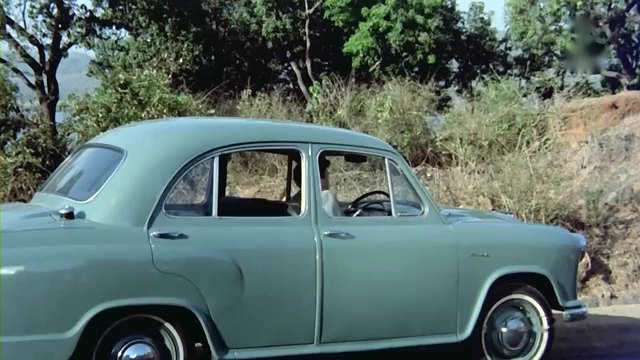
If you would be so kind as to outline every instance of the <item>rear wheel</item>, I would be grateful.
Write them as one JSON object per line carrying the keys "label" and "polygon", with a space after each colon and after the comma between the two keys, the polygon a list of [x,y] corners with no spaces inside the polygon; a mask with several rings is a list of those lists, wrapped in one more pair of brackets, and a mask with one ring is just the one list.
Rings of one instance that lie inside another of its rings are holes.
{"label": "rear wheel", "polygon": [[134,359],[157,360],[180,360],[191,359],[187,353],[188,343],[177,327],[159,316],[146,314],[126,316],[110,326],[100,335],[91,352],[91,360],[121,360]]}
{"label": "rear wheel", "polygon": [[474,353],[482,359],[493,360],[542,360],[549,353],[553,341],[554,333],[552,325],[553,319],[550,307],[542,294],[531,286],[512,284],[491,291],[484,306],[474,335],[473,342]]}

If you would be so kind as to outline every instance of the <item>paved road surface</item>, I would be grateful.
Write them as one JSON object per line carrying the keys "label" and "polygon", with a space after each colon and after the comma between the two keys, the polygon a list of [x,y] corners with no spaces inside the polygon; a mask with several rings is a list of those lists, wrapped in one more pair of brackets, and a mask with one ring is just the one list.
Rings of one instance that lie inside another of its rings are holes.
{"label": "paved road surface", "polygon": [[615,306],[604,308],[591,308],[588,320],[565,325],[558,328],[556,345],[554,349],[553,360],[640,360],[640,305],[629,305],[625,306]]}
{"label": "paved road surface", "polygon": [[[556,331],[556,340],[550,360],[640,360],[640,305],[629,305],[590,309],[590,314],[588,320],[567,324],[560,324]],[[392,350],[367,353],[305,357],[304,359],[325,360],[420,360],[440,360],[468,359],[453,346],[401,350]],[[295,357],[294,359],[303,359],[302,357]]]}

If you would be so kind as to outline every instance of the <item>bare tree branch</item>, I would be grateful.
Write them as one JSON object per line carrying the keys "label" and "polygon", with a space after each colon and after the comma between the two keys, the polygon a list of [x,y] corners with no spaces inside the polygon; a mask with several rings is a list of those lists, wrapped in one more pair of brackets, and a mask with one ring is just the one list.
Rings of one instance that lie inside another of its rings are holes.
{"label": "bare tree branch", "polygon": [[44,45],[37,39],[37,37],[27,31],[24,27],[17,23],[11,17],[7,15],[6,20],[7,25],[13,29],[20,36],[28,40],[28,42],[36,48],[38,52],[40,64],[44,64],[46,60],[45,49]]}
{"label": "bare tree branch", "polygon": [[322,0],[318,1],[313,7],[314,8],[309,9],[309,1],[305,0],[305,40],[306,44],[305,53],[305,62],[308,76],[314,84],[316,80],[313,74],[312,67],[312,62],[310,54],[311,43],[310,34],[310,18],[313,13],[322,2]]}
{"label": "bare tree branch", "polygon": [[4,32],[4,40],[8,42],[11,48],[15,50],[23,61],[36,73],[42,73],[43,69],[40,65],[24,48],[9,32]]}
{"label": "bare tree branch", "polygon": [[3,58],[0,58],[0,64],[3,64],[22,79],[29,88],[35,91],[36,87],[22,71],[12,64],[7,60]]}
{"label": "bare tree branch", "polygon": [[305,0],[306,14],[309,15],[310,15],[322,4],[323,0],[319,0],[310,10],[308,7],[308,0]]}
{"label": "bare tree branch", "polygon": [[629,2],[628,2],[625,8],[625,12],[627,13],[631,11],[633,8],[634,7],[640,4],[640,0],[633,0]]}
{"label": "bare tree branch", "polygon": [[298,85],[304,96],[307,101],[311,100],[308,90],[304,82],[303,78],[302,73],[295,61],[290,61],[289,63],[293,70],[296,75]]}
{"label": "bare tree branch", "polygon": [[22,18],[23,26],[26,30],[28,28],[27,23],[27,9],[28,1],[25,0],[22,5]]}

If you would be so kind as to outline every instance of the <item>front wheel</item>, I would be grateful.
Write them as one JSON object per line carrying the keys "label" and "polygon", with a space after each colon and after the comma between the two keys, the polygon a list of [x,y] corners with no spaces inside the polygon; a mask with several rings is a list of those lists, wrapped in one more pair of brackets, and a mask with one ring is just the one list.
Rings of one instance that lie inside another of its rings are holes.
{"label": "front wheel", "polygon": [[540,360],[545,358],[550,350],[554,336],[552,324],[552,313],[550,307],[542,294],[531,286],[514,284],[498,288],[490,292],[479,319],[479,326],[474,337],[474,352],[487,360]]}

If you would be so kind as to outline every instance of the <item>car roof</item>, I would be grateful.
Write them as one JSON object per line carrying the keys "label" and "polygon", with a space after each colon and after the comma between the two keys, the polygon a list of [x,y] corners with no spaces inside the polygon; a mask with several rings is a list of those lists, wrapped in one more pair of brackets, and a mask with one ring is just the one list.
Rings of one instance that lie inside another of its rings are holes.
{"label": "car roof", "polygon": [[243,143],[266,142],[301,142],[339,144],[393,151],[392,147],[385,142],[375,137],[354,131],[306,123],[290,121],[232,117],[174,117],[162,119],[140,121],[119,127],[106,132],[91,141],[113,145],[127,150],[135,147],[162,144],[169,150],[175,151],[174,147],[182,149],[202,152],[216,148]]}
{"label": "car roof", "polygon": [[[161,195],[177,172],[196,157],[214,150],[238,144],[245,144],[265,142],[292,142],[349,145],[361,148],[369,148],[397,153],[391,146],[378,138],[353,131],[296,122],[225,117],[183,117],[141,121],[110,130],[92,139],[84,146],[114,146],[124,150],[124,159],[111,177],[91,202],[74,204],[76,210],[91,214],[91,220],[106,224],[131,225],[138,226],[146,224],[151,211],[157,203]],[[73,201],[50,194],[37,194],[37,202],[46,203],[54,208],[58,208]]]}

